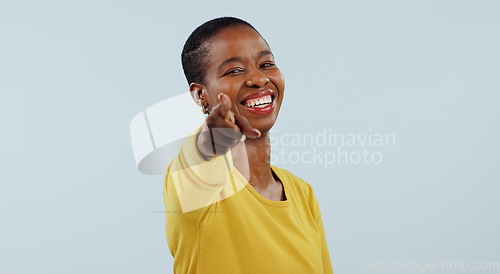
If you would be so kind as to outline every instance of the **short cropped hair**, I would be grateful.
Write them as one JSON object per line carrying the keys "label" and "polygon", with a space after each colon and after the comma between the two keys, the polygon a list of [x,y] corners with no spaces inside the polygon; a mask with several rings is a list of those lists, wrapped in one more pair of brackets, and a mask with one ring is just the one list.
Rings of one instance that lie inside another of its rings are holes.
{"label": "short cropped hair", "polygon": [[223,29],[234,26],[247,26],[253,29],[258,33],[258,31],[249,23],[241,19],[233,17],[220,17],[206,22],[194,30],[188,38],[185,43],[182,51],[181,58],[182,65],[188,84],[190,84],[194,82],[204,84],[206,75],[208,48],[204,46],[205,42],[217,34]]}

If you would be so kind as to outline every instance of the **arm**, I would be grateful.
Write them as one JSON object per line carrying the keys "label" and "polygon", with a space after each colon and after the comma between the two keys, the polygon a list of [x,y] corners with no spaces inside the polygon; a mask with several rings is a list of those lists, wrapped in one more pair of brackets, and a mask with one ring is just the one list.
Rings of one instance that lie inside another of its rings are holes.
{"label": "arm", "polygon": [[319,209],[319,205],[315,196],[313,200],[314,206],[313,204],[315,215],[315,219],[321,238],[321,250],[323,266],[324,273],[333,273],[333,269],[332,266],[329,252],[326,240],[325,232],[324,227],[322,220],[321,213]]}
{"label": "arm", "polygon": [[251,138],[257,138],[261,133],[252,127],[244,117],[230,112],[230,102],[228,96],[223,94],[219,97],[222,101],[213,108],[205,123],[187,137],[180,150],[178,156],[174,159],[169,168],[165,182],[165,202],[174,200],[179,202],[170,205],[175,211],[184,213],[206,207],[235,193],[232,175],[233,163],[231,149],[242,140],[242,134]]}
{"label": "arm", "polygon": [[330,257],[329,252],[327,245],[325,233],[323,224],[321,216],[319,215],[317,222],[318,228],[321,234],[322,243],[321,244],[321,250],[323,265],[324,273],[333,273],[333,271]]}

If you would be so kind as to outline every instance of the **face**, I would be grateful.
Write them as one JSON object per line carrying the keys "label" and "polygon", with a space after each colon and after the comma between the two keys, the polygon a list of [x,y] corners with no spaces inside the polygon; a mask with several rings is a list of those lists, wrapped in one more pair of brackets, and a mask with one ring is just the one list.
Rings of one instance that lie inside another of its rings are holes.
{"label": "face", "polygon": [[274,62],[274,57],[269,47],[263,38],[254,30],[247,26],[226,27],[207,42],[208,46],[207,68],[204,88],[202,93],[210,107],[215,107],[219,102],[216,96],[222,92],[230,97],[232,104],[232,111],[247,118],[251,125],[263,133],[269,131],[276,121],[284,94],[284,82],[283,75]]}

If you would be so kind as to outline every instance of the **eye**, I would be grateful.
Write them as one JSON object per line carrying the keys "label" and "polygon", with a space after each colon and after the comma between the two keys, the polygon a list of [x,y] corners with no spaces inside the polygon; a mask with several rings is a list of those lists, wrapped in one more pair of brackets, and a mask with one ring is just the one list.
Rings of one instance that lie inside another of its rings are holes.
{"label": "eye", "polygon": [[243,72],[243,69],[239,68],[234,68],[230,70],[223,74],[225,75],[223,76],[228,75],[233,75],[238,74]]}
{"label": "eye", "polygon": [[260,65],[261,68],[267,68],[274,67],[275,65],[274,63],[270,62],[266,62]]}

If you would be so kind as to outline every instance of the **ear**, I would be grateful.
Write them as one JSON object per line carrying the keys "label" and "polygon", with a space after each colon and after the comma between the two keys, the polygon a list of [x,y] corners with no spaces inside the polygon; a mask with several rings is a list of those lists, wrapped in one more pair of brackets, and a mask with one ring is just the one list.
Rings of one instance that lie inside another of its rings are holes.
{"label": "ear", "polygon": [[203,104],[203,102],[206,102],[206,98],[204,98],[205,95],[203,91],[204,91],[205,87],[203,84],[196,83],[192,82],[189,87],[190,93],[195,103],[201,107]]}

